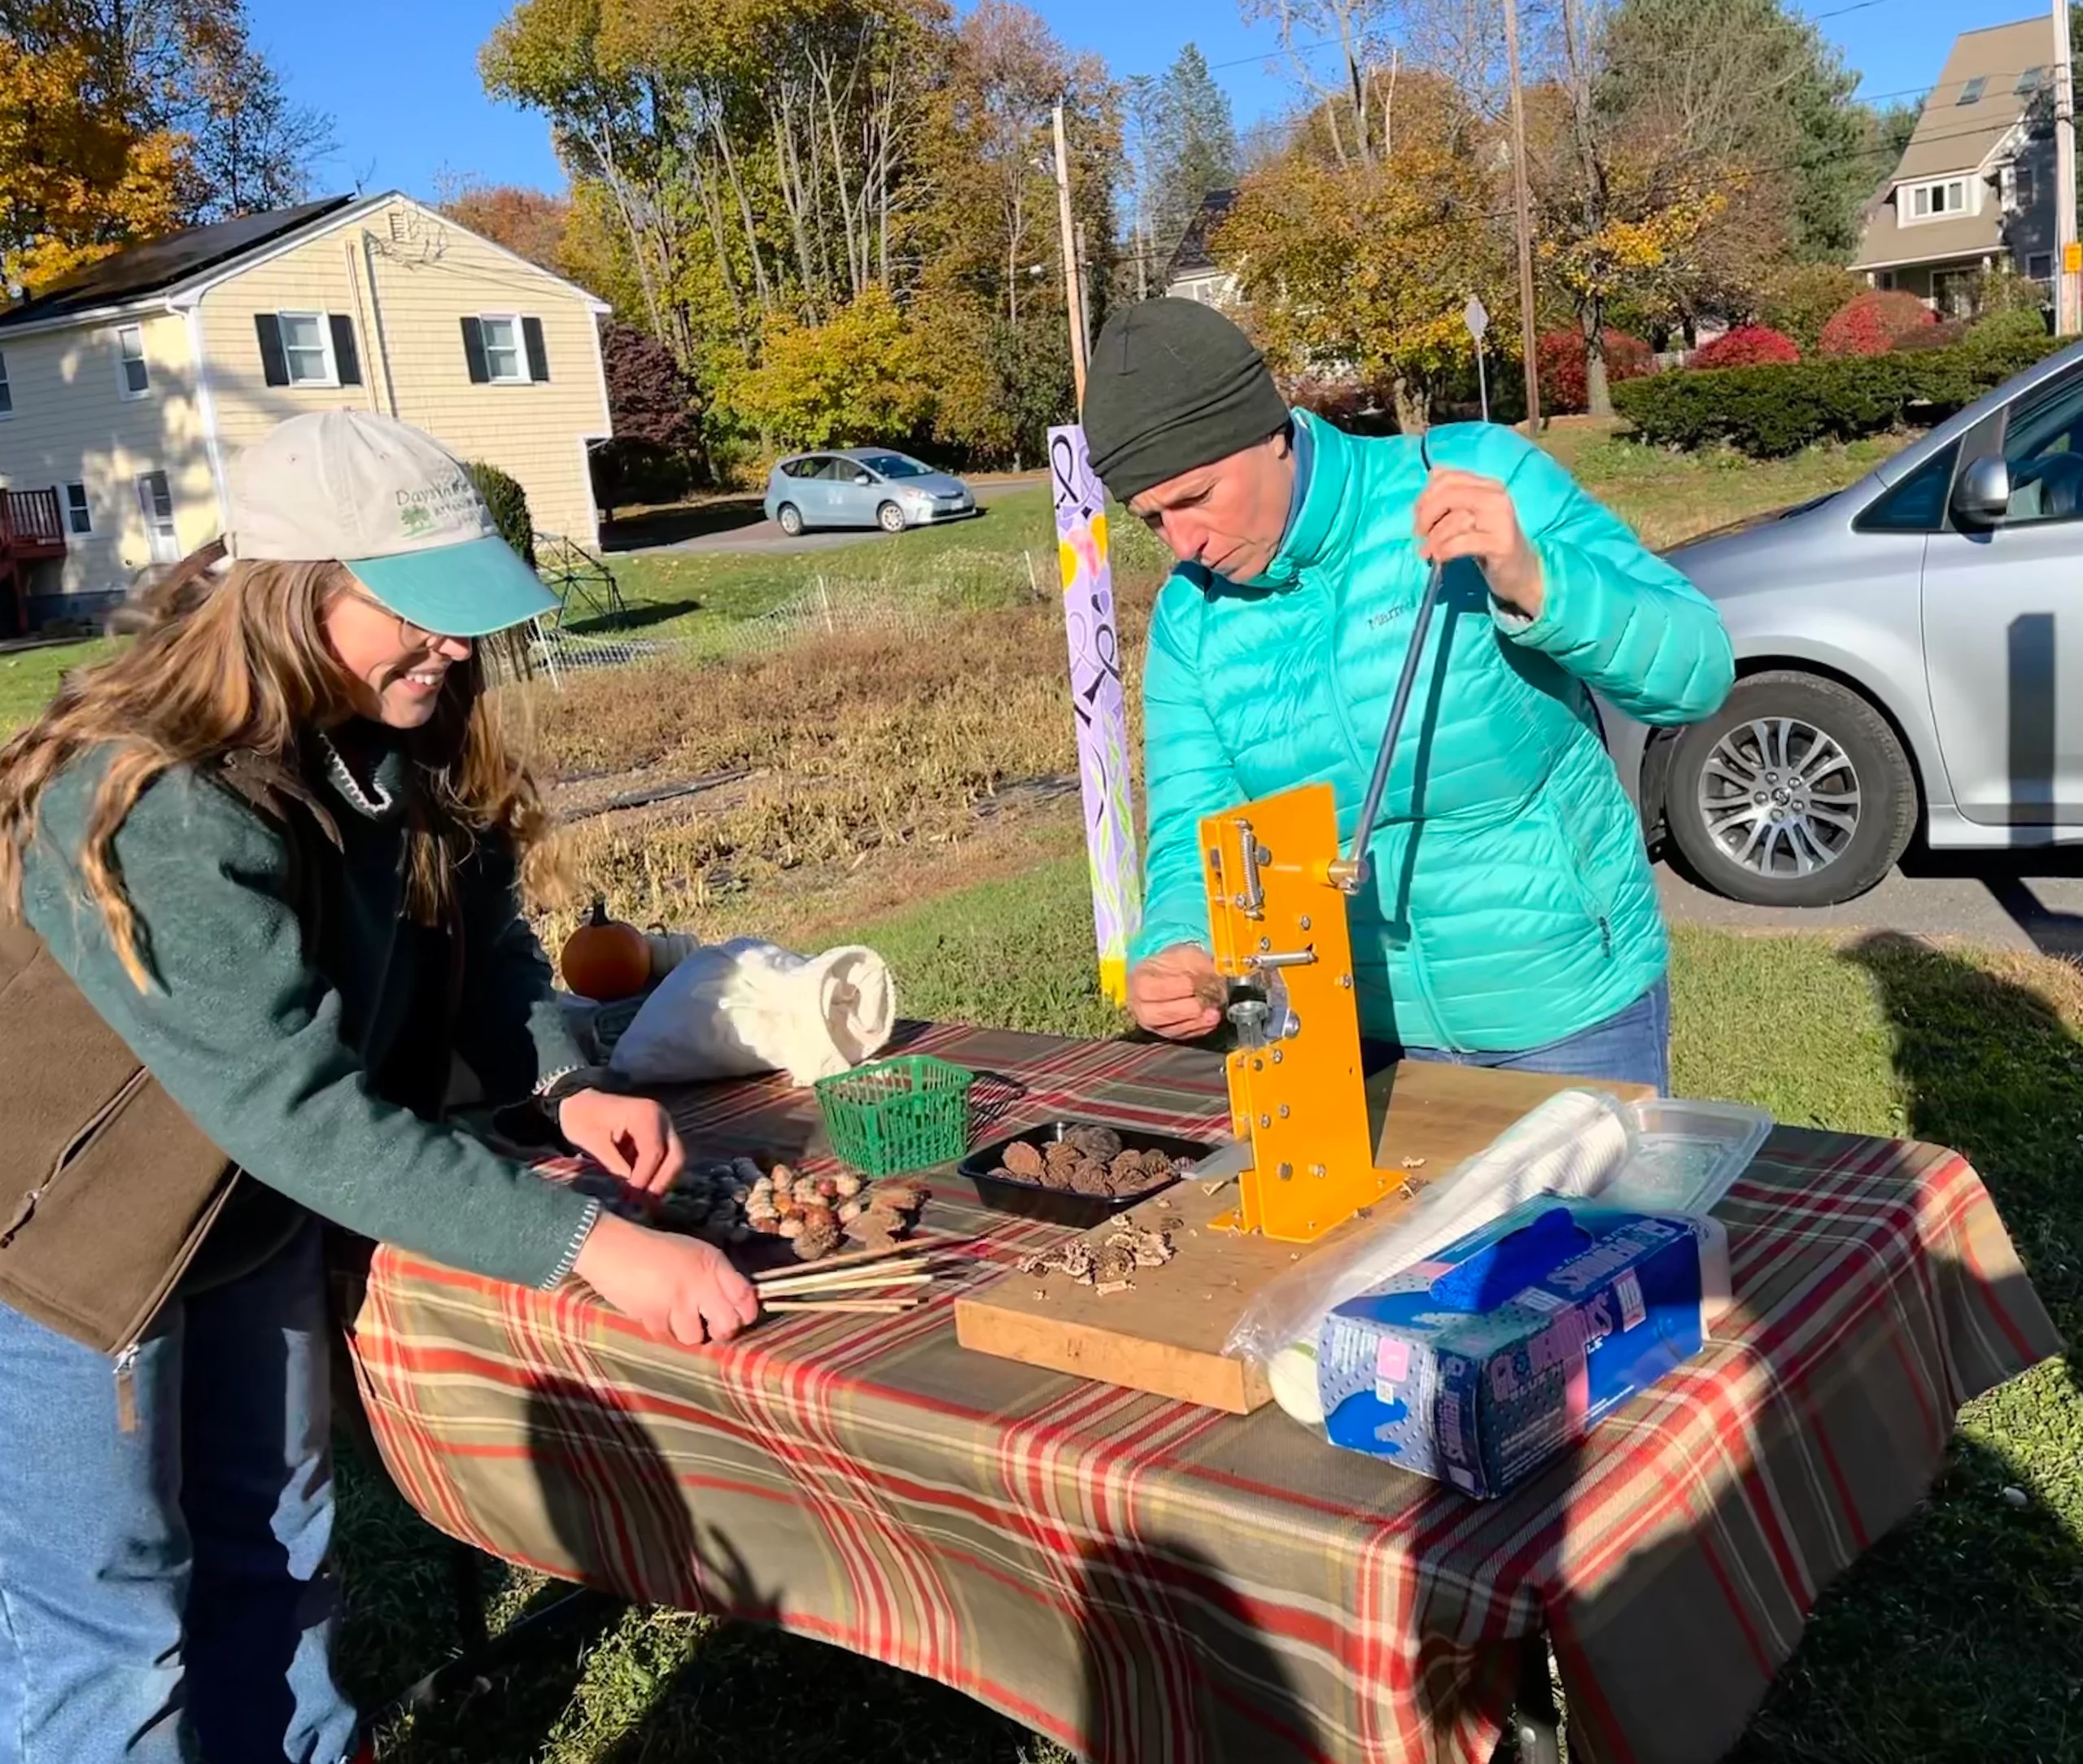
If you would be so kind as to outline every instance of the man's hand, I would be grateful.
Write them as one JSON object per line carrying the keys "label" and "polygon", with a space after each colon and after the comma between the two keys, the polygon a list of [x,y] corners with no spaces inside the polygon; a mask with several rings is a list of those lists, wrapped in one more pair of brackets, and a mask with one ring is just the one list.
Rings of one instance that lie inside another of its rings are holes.
{"label": "man's hand", "polygon": [[1434,469],[1416,504],[1414,527],[1420,555],[1429,563],[1475,557],[1495,597],[1530,620],[1539,617],[1545,596],[1539,560],[1522,531],[1507,489],[1498,481],[1458,469]]}
{"label": "man's hand", "polygon": [[1174,1040],[1190,1040],[1211,1033],[1221,1022],[1227,990],[1210,954],[1197,945],[1182,944],[1172,946],[1138,964],[1129,977],[1129,1008],[1138,1024],[1146,1031]]}
{"label": "man's hand", "polygon": [[718,1247],[695,1238],[657,1232],[605,1212],[598,1217],[581,1248],[572,1270],[604,1299],[657,1338],[697,1347],[706,1340],[725,1341],[757,1320],[760,1312],[757,1290]]}
{"label": "man's hand", "polygon": [[684,1151],[668,1115],[658,1103],[644,1098],[590,1089],[574,1092],[558,1106],[558,1124],[566,1138],[611,1172],[640,1191],[655,1197],[666,1194],[685,1164]]}

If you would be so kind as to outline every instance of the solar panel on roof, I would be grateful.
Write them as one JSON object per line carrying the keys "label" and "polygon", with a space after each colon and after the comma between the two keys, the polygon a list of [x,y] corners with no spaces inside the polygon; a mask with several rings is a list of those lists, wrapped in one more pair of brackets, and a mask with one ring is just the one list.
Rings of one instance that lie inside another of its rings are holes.
{"label": "solar panel on roof", "polygon": [[0,312],[0,327],[116,304],[175,285],[221,263],[227,262],[343,207],[355,199],[341,195],[291,208],[273,211],[191,229],[126,249]]}

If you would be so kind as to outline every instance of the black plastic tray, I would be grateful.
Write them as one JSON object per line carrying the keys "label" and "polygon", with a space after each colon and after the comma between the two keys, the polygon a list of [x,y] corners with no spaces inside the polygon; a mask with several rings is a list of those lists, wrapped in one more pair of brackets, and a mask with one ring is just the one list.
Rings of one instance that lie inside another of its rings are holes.
{"label": "black plastic tray", "polygon": [[1153,1133],[1116,1122],[1091,1120],[1059,1120],[1032,1125],[971,1152],[957,1167],[958,1175],[975,1183],[980,1201],[994,1210],[1088,1229],[1174,1185],[1178,1178],[1154,1183],[1132,1195],[1113,1198],[1082,1194],[1047,1186],[1037,1181],[991,1173],[1002,1164],[1005,1153],[1015,1143],[1027,1142],[1042,1149],[1081,1127],[1103,1128],[1120,1137],[1125,1150],[1142,1152],[1155,1151],[1172,1158],[1199,1161],[1213,1150],[1213,1145]]}

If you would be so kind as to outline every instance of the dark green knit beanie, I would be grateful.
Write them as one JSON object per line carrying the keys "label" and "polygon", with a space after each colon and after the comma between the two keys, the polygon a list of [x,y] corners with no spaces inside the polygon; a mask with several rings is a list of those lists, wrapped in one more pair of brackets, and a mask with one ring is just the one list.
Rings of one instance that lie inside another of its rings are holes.
{"label": "dark green knit beanie", "polygon": [[1093,468],[1111,496],[1123,504],[1152,487],[1260,443],[1284,427],[1290,412],[1260,355],[1238,326],[1211,306],[1168,296],[1117,309],[1103,326],[1090,365],[1082,417]]}

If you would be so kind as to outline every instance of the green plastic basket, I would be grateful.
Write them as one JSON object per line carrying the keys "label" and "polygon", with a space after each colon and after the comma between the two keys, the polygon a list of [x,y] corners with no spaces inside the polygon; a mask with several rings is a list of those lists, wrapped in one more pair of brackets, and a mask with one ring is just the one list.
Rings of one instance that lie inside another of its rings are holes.
{"label": "green plastic basket", "polygon": [[928,1055],[910,1055],[874,1063],[817,1082],[814,1087],[833,1153],[840,1159],[873,1177],[892,1175],[958,1159],[967,1151],[970,1092],[976,1076],[966,1069]]}

